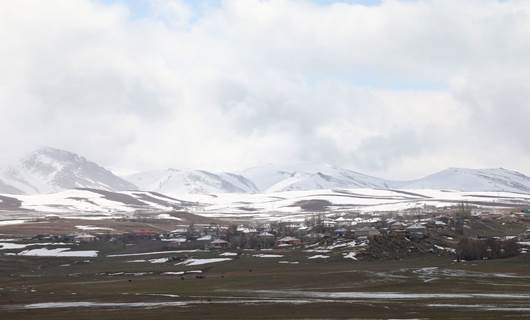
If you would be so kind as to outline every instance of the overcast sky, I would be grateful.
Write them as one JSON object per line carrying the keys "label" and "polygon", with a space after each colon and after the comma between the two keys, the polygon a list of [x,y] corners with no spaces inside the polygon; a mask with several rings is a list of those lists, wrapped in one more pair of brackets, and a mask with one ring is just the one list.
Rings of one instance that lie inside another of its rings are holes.
{"label": "overcast sky", "polygon": [[506,167],[530,174],[530,1],[462,0],[417,1],[245,0],[133,0],[16,0],[0,2],[0,159],[5,163],[40,144],[71,150],[121,173],[165,167],[234,170],[267,163],[311,162],[336,164],[369,174],[397,179],[414,178],[448,167]]}

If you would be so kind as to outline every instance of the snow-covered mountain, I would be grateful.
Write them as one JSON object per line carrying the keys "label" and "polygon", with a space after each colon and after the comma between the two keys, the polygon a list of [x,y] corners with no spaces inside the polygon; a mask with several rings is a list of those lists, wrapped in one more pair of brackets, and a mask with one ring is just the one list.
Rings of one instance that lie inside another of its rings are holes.
{"label": "snow-covered mountain", "polygon": [[327,189],[336,188],[388,188],[392,182],[382,179],[373,177],[342,168],[330,165],[300,165],[287,168],[279,167],[272,165],[265,165],[265,166],[250,168],[240,173],[250,180],[263,192],[275,192],[297,190]]}
{"label": "snow-covered mountain", "polygon": [[216,193],[253,193],[259,191],[251,181],[240,175],[225,172],[221,173],[216,173],[200,170],[186,170],[166,169],[162,170],[142,172],[124,177],[124,178],[133,183],[143,190],[154,191],[166,194],[203,193],[203,194]]}
{"label": "snow-covered mountain", "polygon": [[9,194],[22,194],[24,193],[20,190],[8,184],[1,180],[0,181],[0,193]]}
{"label": "snow-covered mountain", "polygon": [[56,192],[67,189],[80,188],[90,188],[106,190],[133,190],[137,187],[122,179],[111,172],[93,162],[91,162],[76,154],[66,151],[47,147],[36,150],[22,159],[16,164],[5,169],[0,172],[0,191],[3,193],[9,193],[13,194],[20,193],[32,194]]}
{"label": "snow-covered mountain", "polygon": [[45,147],[33,152],[15,164],[4,169],[0,168],[0,194],[28,194],[51,193],[73,188],[90,188],[111,191],[134,190],[138,189],[169,194],[258,193],[264,193],[342,188],[346,189],[359,188],[386,189],[431,189],[435,190],[446,189],[464,191],[498,191],[530,193],[530,177],[518,172],[505,169],[477,169],[451,168],[419,179],[408,181],[391,181],[362,174],[351,170],[330,165],[300,164],[287,166],[267,165],[248,169],[238,173],[223,172],[219,173],[200,170],[182,170],[170,169],[142,172],[121,178],[99,165],[71,152]]}
{"label": "snow-covered mountain", "polygon": [[479,169],[451,168],[416,180],[406,181],[396,181],[380,179],[335,166],[327,165],[308,165],[285,167],[280,167],[272,165],[267,165],[244,170],[241,174],[254,182],[261,192],[276,192],[296,190],[328,189],[339,188],[366,188],[389,189],[446,189],[464,191],[501,191],[530,193],[530,177],[516,171],[504,169]]}
{"label": "snow-covered mountain", "polygon": [[530,177],[518,172],[501,168],[495,169],[478,169],[456,168],[450,168],[428,176],[421,179],[399,183],[399,188],[410,189],[447,189],[465,191],[501,191],[530,193]]}

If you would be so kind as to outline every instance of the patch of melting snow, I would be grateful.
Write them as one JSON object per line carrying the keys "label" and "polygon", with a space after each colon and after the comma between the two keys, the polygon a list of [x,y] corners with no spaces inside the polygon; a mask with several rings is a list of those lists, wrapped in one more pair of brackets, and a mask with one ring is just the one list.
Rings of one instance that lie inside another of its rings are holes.
{"label": "patch of melting snow", "polygon": [[330,256],[324,255],[313,255],[315,256],[311,256],[306,259],[325,259],[330,258]]}
{"label": "patch of melting snow", "polygon": [[94,250],[76,251],[70,251],[70,248],[56,248],[54,249],[40,248],[38,249],[31,249],[20,252],[16,255],[25,256],[30,256],[53,257],[97,257],[98,251]]}
{"label": "patch of melting snow", "polygon": [[25,248],[29,245],[28,244],[24,244],[8,243],[0,243],[0,250],[1,250],[20,249]]}
{"label": "patch of melting snow", "polygon": [[153,296],[169,297],[172,298],[179,298],[180,296],[175,294],[171,294],[157,293],[152,293],[150,294],[144,294],[142,295]]}
{"label": "patch of melting snow", "polygon": [[127,263],[143,263],[148,261],[146,260],[131,260],[127,261]]}
{"label": "patch of melting snow", "polygon": [[200,250],[196,249],[198,250],[181,250],[167,251],[147,252],[139,253],[119,254],[115,254],[105,256],[107,257],[123,257],[136,256],[155,255],[161,254],[178,253],[188,253],[201,252],[205,252],[205,250]]}
{"label": "patch of melting snow", "polygon": [[291,299],[238,299],[218,300],[202,299],[200,300],[176,301],[144,302],[89,302],[85,301],[69,302],[52,302],[2,306],[1,308],[6,309],[24,310],[25,309],[54,309],[77,308],[151,308],[174,307],[186,306],[198,304],[281,304],[305,304],[317,302],[333,302],[331,301],[321,300]]}
{"label": "patch of melting snow", "polygon": [[161,214],[157,215],[157,218],[160,219],[177,220],[180,221],[183,219],[176,217],[175,217],[169,214]]}
{"label": "patch of melting snow", "polygon": [[346,259],[359,260],[356,258],[356,254],[355,252],[352,252],[345,254],[343,257]]}
{"label": "patch of melting snow", "polygon": [[420,276],[425,277],[446,277],[469,278],[528,278],[517,274],[503,273],[488,273],[455,269],[444,269],[437,267],[426,267],[413,270],[412,272]]}
{"label": "patch of melting snow", "polygon": [[299,262],[297,261],[278,261],[278,263],[283,264],[299,264]]}
{"label": "patch of melting snow", "polygon": [[0,245],[0,250],[1,250],[22,249],[27,247],[34,246],[42,246],[67,245],[73,245],[69,243],[64,243],[60,242],[56,243],[27,243],[23,244],[7,242],[1,242]]}
{"label": "patch of melting snow", "polygon": [[165,263],[169,261],[169,258],[168,257],[165,257],[161,258],[147,260],[151,263]]}
{"label": "patch of melting snow", "polygon": [[22,224],[28,221],[26,220],[1,220],[0,222],[0,226],[13,225],[20,224]]}
{"label": "patch of melting snow", "polygon": [[253,255],[253,257],[264,258],[279,258],[283,257],[283,255],[273,254],[257,254]]}
{"label": "patch of melting snow", "polygon": [[229,258],[212,258],[208,259],[188,259],[182,262],[176,264],[176,265],[180,265],[191,266],[207,264],[212,263],[222,262],[226,261],[230,261],[233,259]]}
{"label": "patch of melting snow", "polygon": [[80,216],[61,216],[62,219],[84,220],[91,221],[108,220],[115,219],[119,219],[124,217],[120,215],[106,215],[102,216],[98,215],[88,216],[78,215]]}
{"label": "patch of melting snow", "polygon": [[489,311],[520,312],[530,312],[530,307],[512,306],[503,306],[484,304],[427,304],[428,307],[448,308],[455,309],[476,309],[485,311]]}
{"label": "patch of melting snow", "polygon": [[239,253],[229,252],[223,252],[225,253],[221,253],[220,256],[237,256],[238,254]]}
{"label": "patch of melting snow", "polygon": [[90,226],[79,225],[77,226],[74,227],[81,230],[89,231],[92,230],[99,230],[114,231],[114,229],[113,228],[103,227]]}
{"label": "patch of melting snow", "polygon": [[114,272],[116,273],[111,273],[105,274],[108,276],[141,276],[153,274],[153,272]]}
{"label": "patch of melting snow", "polygon": [[188,270],[190,271],[185,271],[167,272],[163,272],[162,275],[178,275],[193,274],[199,274],[203,272],[202,270]]}
{"label": "patch of melting snow", "polygon": [[456,249],[451,248],[447,247],[443,247],[438,245],[434,245],[435,248],[442,251],[446,251],[452,253],[456,253]]}
{"label": "patch of melting snow", "polygon": [[397,300],[410,300],[433,299],[472,299],[483,298],[488,299],[492,298],[497,299],[515,299],[530,300],[530,294],[502,293],[491,293],[487,294],[475,293],[419,293],[397,292],[328,292],[310,291],[288,290],[241,290],[241,292],[256,293],[261,296],[270,297],[278,297],[276,298],[287,297],[314,298],[337,299],[374,299]]}

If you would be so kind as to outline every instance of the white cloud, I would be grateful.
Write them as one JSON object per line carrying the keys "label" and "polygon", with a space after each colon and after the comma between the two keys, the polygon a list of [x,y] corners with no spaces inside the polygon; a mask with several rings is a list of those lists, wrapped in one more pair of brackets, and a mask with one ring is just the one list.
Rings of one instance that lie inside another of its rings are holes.
{"label": "white cloud", "polygon": [[335,163],[368,173],[397,178],[413,177],[448,166],[509,167],[530,173],[528,137],[530,61],[530,3],[523,1],[385,1],[377,7],[340,3],[322,6],[310,1],[228,0],[196,17],[187,1],[154,1],[151,16],[133,18],[126,7],[85,0],[65,0],[0,2],[0,132],[2,149],[17,154],[35,145],[50,145],[75,151],[112,168],[128,171],[160,167],[195,167],[232,170],[267,162],[313,161]]}

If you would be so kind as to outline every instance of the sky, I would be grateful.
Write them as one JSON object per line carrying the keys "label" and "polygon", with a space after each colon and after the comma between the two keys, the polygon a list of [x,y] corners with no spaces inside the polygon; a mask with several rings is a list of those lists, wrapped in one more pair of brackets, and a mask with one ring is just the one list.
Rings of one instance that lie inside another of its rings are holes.
{"label": "sky", "polygon": [[327,163],[390,179],[412,179],[449,167],[493,168],[502,167],[530,173],[530,1],[468,0],[356,0],[344,1],[322,0],[21,0],[0,1],[0,166],[41,145],[71,150],[121,174],[169,167],[235,171],[264,164]]}

